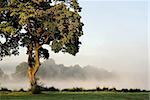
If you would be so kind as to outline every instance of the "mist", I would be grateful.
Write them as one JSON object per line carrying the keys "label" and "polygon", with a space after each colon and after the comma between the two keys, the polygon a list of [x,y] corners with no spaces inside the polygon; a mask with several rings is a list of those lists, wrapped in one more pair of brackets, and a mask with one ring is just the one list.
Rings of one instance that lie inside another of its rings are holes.
{"label": "mist", "polygon": [[[40,85],[46,86],[50,87],[53,86],[60,89],[67,88],[77,87],[81,87],[86,89],[90,89],[98,87],[114,87],[118,89],[127,88],[137,88],[144,89],[148,90],[148,85],[147,74],[141,75],[143,74],[137,73],[124,72],[113,71],[109,71],[103,68],[91,66],[89,65],[85,66],[75,65],[70,66],[66,66],[62,64],[56,64],[54,60],[53,59],[49,59],[42,63],[40,68],[37,74],[38,81]],[[30,88],[27,73],[28,64],[26,62],[22,62],[13,69],[9,75],[4,72],[6,71],[1,72],[3,75],[0,74],[0,83],[1,83],[0,87],[7,87],[8,89],[17,90],[21,88],[26,89],[26,90]]]}

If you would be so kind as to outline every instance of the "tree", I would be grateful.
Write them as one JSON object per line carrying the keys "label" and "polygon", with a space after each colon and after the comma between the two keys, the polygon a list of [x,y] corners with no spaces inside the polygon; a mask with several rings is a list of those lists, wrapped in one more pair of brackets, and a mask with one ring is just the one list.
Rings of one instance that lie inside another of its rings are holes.
{"label": "tree", "polygon": [[20,46],[23,47],[27,48],[28,62],[28,73],[30,81],[31,87],[31,88],[36,86],[37,84],[36,77],[35,77],[38,70],[40,66],[40,58],[48,59],[49,57],[49,53],[47,49],[42,46],[46,44],[50,46],[52,51],[56,53],[61,52],[59,51],[70,53],[68,54],[76,55],[77,52],[79,52],[79,47],[81,43],[78,38],[83,35],[82,26],[83,28],[83,24],[81,21],[81,17],[78,13],[82,10],[77,1],[77,0],[0,0],[0,38],[1,36],[0,45],[0,59],[2,60],[3,57],[8,56],[15,55],[19,55],[19,51],[18,51]]}

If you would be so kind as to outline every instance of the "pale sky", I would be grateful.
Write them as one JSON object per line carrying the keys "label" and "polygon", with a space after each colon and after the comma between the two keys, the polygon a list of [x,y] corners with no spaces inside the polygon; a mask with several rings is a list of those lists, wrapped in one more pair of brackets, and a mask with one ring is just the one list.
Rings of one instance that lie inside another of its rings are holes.
{"label": "pale sky", "polygon": [[[81,2],[79,2],[82,8],[83,8],[81,14],[83,23],[85,24],[84,27],[84,34],[81,38],[82,44],[80,50],[80,51],[75,57],[68,54],[58,53],[60,54],[55,54],[50,51],[50,57],[54,59],[58,64],[71,65],[73,65],[78,64],[82,66],[91,65],[96,66],[94,67],[104,68],[110,71],[123,72],[138,73],[146,78],[148,75],[148,20],[148,1],[146,0],[90,0],[78,0]],[[4,61],[0,61],[0,67],[4,69],[5,64],[6,65],[12,65],[13,68],[18,64],[23,61],[27,61],[27,57],[25,55],[25,49],[20,49],[21,53],[20,56],[12,57],[7,57],[2,60]]]}

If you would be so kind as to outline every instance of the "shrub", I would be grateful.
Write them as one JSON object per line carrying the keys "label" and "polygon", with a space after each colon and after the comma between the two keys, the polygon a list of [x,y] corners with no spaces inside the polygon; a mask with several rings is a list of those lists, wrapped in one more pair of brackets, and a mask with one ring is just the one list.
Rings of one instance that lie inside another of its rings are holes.
{"label": "shrub", "polygon": [[84,90],[85,89],[81,88],[76,87],[76,88],[67,89],[63,89],[62,91],[69,92],[80,92]]}
{"label": "shrub", "polygon": [[103,90],[99,87],[96,87],[96,91],[101,91]]}
{"label": "shrub", "polygon": [[36,85],[35,85],[31,87],[31,92],[34,94],[40,94],[41,93],[40,86]]}
{"label": "shrub", "polygon": [[115,88],[110,88],[109,91],[116,92],[118,90]]}
{"label": "shrub", "polygon": [[60,90],[54,87],[50,87],[49,89],[48,87],[49,91],[58,91]]}
{"label": "shrub", "polygon": [[18,92],[25,92],[25,91],[22,87],[19,91],[18,89]]}
{"label": "shrub", "polygon": [[108,91],[110,90],[106,87],[103,87],[102,91]]}
{"label": "shrub", "polygon": [[12,91],[6,88],[2,87],[0,91],[5,91],[10,92]]}

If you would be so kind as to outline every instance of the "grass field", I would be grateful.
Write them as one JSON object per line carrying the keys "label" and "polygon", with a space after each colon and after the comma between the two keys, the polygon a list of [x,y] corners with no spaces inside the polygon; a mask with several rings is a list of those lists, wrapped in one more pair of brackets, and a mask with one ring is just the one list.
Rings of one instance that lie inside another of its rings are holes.
{"label": "grass field", "polygon": [[128,93],[114,92],[48,92],[36,95],[34,95],[28,92],[18,92],[4,93],[0,92],[0,100],[149,100],[149,93],[147,92]]}

